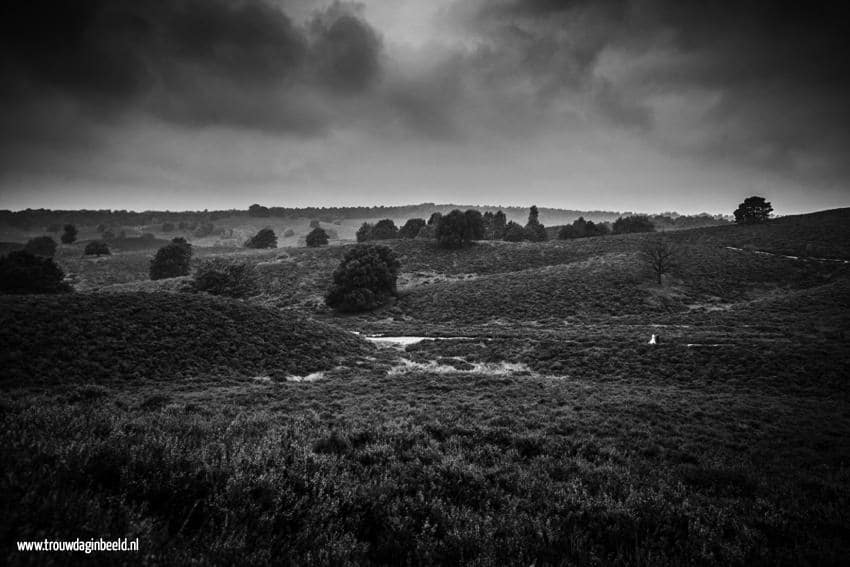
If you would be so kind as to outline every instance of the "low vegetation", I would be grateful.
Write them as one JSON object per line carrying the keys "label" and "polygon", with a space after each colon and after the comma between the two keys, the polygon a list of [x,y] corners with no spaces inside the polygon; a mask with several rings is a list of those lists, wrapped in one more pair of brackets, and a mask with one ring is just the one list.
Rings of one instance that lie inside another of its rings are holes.
{"label": "low vegetation", "polygon": [[51,294],[69,292],[71,288],[64,280],[64,273],[51,258],[34,255],[26,250],[11,252],[5,256],[0,257],[0,294]]}
{"label": "low vegetation", "polygon": [[222,296],[237,298],[245,298],[259,293],[259,282],[254,265],[248,262],[219,257],[203,260],[194,273],[193,288],[197,291]]}

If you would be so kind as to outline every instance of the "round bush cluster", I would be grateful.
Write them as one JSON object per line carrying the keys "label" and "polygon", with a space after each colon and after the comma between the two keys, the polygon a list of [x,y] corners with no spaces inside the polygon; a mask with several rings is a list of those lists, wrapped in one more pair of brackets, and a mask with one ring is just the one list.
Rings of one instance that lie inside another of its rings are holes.
{"label": "round bush cluster", "polygon": [[248,263],[235,261],[222,258],[214,258],[203,261],[195,273],[193,286],[196,291],[205,292],[210,294],[238,298],[250,297],[258,292],[258,281],[254,266]]}
{"label": "round bush cluster", "polygon": [[9,294],[40,294],[61,293],[70,291],[70,286],[63,282],[64,274],[57,264],[50,258],[38,256],[23,250],[11,252],[6,256],[0,258],[0,293]]}
{"label": "round bush cluster", "polygon": [[348,251],[333,275],[333,283],[326,296],[326,305],[339,311],[352,312],[370,310],[382,305],[388,298],[396,294],[396,284],[400,265],[392,249],[382,245],[369,245],[359,244]]}

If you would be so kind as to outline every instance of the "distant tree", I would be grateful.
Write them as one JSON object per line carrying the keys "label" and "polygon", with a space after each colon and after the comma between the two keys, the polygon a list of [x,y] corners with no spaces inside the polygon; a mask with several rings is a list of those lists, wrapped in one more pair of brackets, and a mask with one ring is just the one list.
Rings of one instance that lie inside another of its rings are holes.
{"label": "distant tree", "polygon": [[107,229],[109,227],[103,223],[97,224],[96,231],[100,234],[104,233]]}
{"label": "distant tree", "polygon": [[309,222],[309,228],[313,229],[316,228],[320,227],[320,221],[315,219],[314,219]]}
{"label": "distant tree", "polygon": [[192,254],[192,247],[184,238],[175,238],[167,245],[159,249],[150,264],[149,275],[152,280],[157,280],[188,275],[189,271]]}
{"label": "distant tree", "polygon": [[503,240],[513,242],[518,242],[526,239],[526,232],[523,227],[514,221],[511,221],[507,223],[503,236]]}
{"label": "distant tree", "polygon": [[253,264],[222,258],[205,259],[196,269],[193,280],[193,287],[195,291],[208,293],[214,295],[238,298],[250,297],[259,293],[259,279]]}
{"label": "distant tree", "polygon": [[597,224],[592,221],[586,221],[583,217],[579,217],[570,225],[566,225],[561,228],[558,234],[558,239],[568,239],[588,237],[601,236],[608,233],[608,228],[604,223]]}
{"label": "distant tree", "polygon": [[45,257],[54,257],[57,248],[57,244],[50,236],[40,236],[30,239],[25,245],[24,250],[34,255]]}
{"label": "distant tree", "polygon": [[755,224],[764,222],[768,220],[773,210],[772,205],[762,197],[757,196],[753,196],[744,200],[734,212],[735,222],[739,224]]}
{"label": "distant tree", "polygon": [[633,216],[622,217],[618,218],[613,224],[613,234],[639,233],[648,232],[654,232],[655,228],[653,224],[646,215],[631,215]]}
{"label": "distant tree", "polygon": [[107,240],[111,240],[115,239],[115,235],[113,231],[112,230],[107,228],[101,234],[102,239]]}
{"label": "distant tree", "polygon": [[58,233],[61,229],[62,228],[61,224],[57,223],[53,223],[46,227],[46,232],[54,233]]}
{"label": "distant tree", "polygon": [[210,235],[214,233],[215,228],[213,223],[208,221],[201,221],[193,233],[195,237],[202,238]]}
{"label": "distant tree", "polygon": [[246,242],[245,246],[249,248],[259,249],[270,248],[277,248],[277,238],[273,230],[269,228],[264,228]]}
{"label": "distant tree", "polygon": [[291,228],[287,229],[286,229],[283,235],[286,239],[295,235],[295,231]]}
{"label": "distant tree", "polygon": [[433,212],[435,213],[432,213],[427,222],[428,225],[432,225],[436,226],[439,222],[442,217],[442,214],[438,212]]}
{"label": "distant tree", "polygon": [[358,230],[356,234],[356,239],[358,243],[366,242],[367,241],[372,240],[372,233],[374,226],[366,222],[364,222]]}
{"label": "distant tree", "polygon": [[86,245],[84,251],[84,255],[110,255],[111,253],[106,242],[102,240],[93,240]]}
{"label": "distant tree", "polygon": [[64,231],[61,236],[61,240],[63,244],[71,244],[76,241],[78,232],[76,227],[72,224],[66,224],[63,229]]}
{"label": "distant tree", "polygon": [[485,232],[485,228],[482,214],[478,210],[470,209],[464,212],[467,224],[465,237],[464,238],[466,242],[484,239]]}
{"label": "distant tree", "polygon": [[25,250],[18,250],[0,258],[0,293],[7,294],[44,294],[61,293],[71,291],[70,286],[64,282],[64,273],[51,258],[37,256]]}
{"label": "distant tree", "polygon": [[251,217],[265,218],[270,216],[270,211],[268,207],[262,206],[258,204],[252,204],[248,209],[248,215]]}
{"label": "distant tree", "polygon": [[372,240],[387,240],[399,238],[399,231],[394,222],[390,219],[383,219],[376,223],[372,230],[371,237]]}
{"label": "distant tree", "polygon": [[162,231],[165,232],[171,232],[175,230],[175,226],[173,223],[169,222],[164,222],[162,225]]}
{"label": "distant tree", "polygon": [[545,227],[540,223],[538,210],[536,206],[531,206],[528,221],[525,227],[526,235],[526,239],[527,239],[533,242],[538,242],[545,241],[547,238]]}
{"label": "distant tree", "polygon": [[435,233],[438,247],[449,249],[457,249],[469,244],[471,232],[468,225],[468,216],[457,208],[446,215],[441,217],[437,225]]}
{"label": "distant tree", "polygon": [[326,295],[326,305],[339,311],[352,312],[370,310],[382,305],[388,298],[396,295],[397,279],[400,265],[393,251],[388,247],[381,245],[358,244],[348,251],[333,275],[333,283]]}
{"label": "distant tree", "polygon": [[488,240],[493,240],[494,225],[494,215],[491,211],[487,211],[483,214],[482,219],[484,230],[484,238]]}
{"label": "distant tree", "polygon": [[416,237],[418,239],[425,239],[432,240],[436,238],[436,231],[437,225],[427,224],[421,228]]}
{"label": "distant tree", "polygon": [[493,216],[493,228],[492,226],[493,233],[492,238],[496,240],[500,240],[504,238],[507,225],[507,217],[503,211],[499,210]]}
{"label": "distant tree", "polygon": [[421,229],[426,225],[425,219],[419,218],[408,219],[399,232],[399,238],[411,239],[416,237]]}
{"label": "distant tree", "polygon": [[309,247],[317,247],[324,246],[328,244],[328,236],[325,230],[316,226],[306,237],[306,245]]}
{"label": "distant tree", "polygon": [[641,254],[646,264],[656,276],[659,286],[662,282],[662,276],[675,268],[677,261],[677,252],[674,246],[670,240],[662,236],[652,237],[646,241],[641,251]]}

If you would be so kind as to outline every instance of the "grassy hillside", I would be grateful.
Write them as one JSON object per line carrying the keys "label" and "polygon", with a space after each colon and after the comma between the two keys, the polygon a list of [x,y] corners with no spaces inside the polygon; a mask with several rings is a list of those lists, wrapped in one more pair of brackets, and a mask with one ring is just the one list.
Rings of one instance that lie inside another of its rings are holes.
{"label": "grassy hillside", "polygon": [[8,296],[0,298],[0,341],[4,346],[0,356],[1,380],[18,384],[45,382],[96,382],[116,380],[167,380],[216,376],[265,376],[284,378],[289,374],[300,375],[333,368],[345,357],[369,353],[373,348],[358,337],[292,314],[285,317],[264,308],[202,295],[170,294],[116,293],[112,294],[71,294],[60,296]]}

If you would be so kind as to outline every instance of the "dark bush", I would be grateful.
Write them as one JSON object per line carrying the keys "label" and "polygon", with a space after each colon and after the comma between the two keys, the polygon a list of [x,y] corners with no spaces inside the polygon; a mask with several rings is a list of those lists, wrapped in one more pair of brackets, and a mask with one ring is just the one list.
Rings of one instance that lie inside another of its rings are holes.
{"label": "dark bush", "polygon": [[188,275],[192,253],[192,246],[182,238],[175,238],[171,243],[159,249],[151,262],[149,272],[151,280],[155,280],[183,276]]}
{"label": "dark bush", "polygon": [[71,244],[76,241],[78,232],[76,227],[72,224],[66,224],[63,229],[64,231],[61,237],[61,242],[64,244]]}
{"label": "dark bush", "polygon": [[175,230],[175,226],[173,223],[169,222],[164,222],[162,225],[162,231],[165,232],[171,232]]}
{"label": "dark bush", "polygon": [[608,234],[609,230],[606,224],[601,223],[597,224],[592,221],[585,221],[584,217],[580,217],[570,225],[563,226],[558,233],[558,239],[569,239],[589,237],[602,236]]}
{"label": "dark bush", "polygon": [[366,242],[372,239],[372,232],[374,227],[371,224],[364,222],[358,230],[356,234],[356,239],[358,243]]}
{"label": "dark bush", "polygon": [[287,238],[291,237],[295,235],[295,231],[293,229],[289,228],[288,230],[287,228],[283,234],[283,237]]}
{"label": "dark bush", "polygon": [[462,211],[455,209],[448,214],[439,218],[435,234],[439,248],[456,249],[461,248],[471,242],[472,231],[470,229],[468,216]]}
{"label": "dark bush", "polygon": [[223,258],[214,258],[203,261],[197,269],[194,276],[193,288],[197,291],[215,295],[239,298],[249,297],[257,294],[259,290],[258,278],[254,266],[248,263],[235,261]]}
{"label": "dark bush", "polygon": [[485,231],[483,216],[478,210],[470,209],[464,212],[466,218],[467,224],[465,238],[467,242],[484,239]]}
{"label": "dark bush", "polygon": [[314,219],[309,222],[309,228],[312,229],[319,228],[320,226],[320,221],[315,219]]}
{"label": "dark bush", "polygon": [[536,206],[531,206],[528,221],[525,227],[526,239],[533,242],[539,242],[544,241],[548,238],[544,227],[539,220],[539,213]]}
{"label": "dark bush", "polygon": [[316,226],[306,237],[306,243],[308,247],[315,247],[324,246],[328,244],[328,236],[325,230]]}
{"label": "dark bush", "polygon": [[277,248],[277,238],[273,230],[269,228],[264,228],[246,242],[245,246],[249,248],[259,249],[272,248]]}
{"label": "dark bush", "polygon": [[110,255],[111,253],[105,241],[100,240],[96,240],[88,243],[84,250],[84,255]]}
{"label": "dark bush", "polygon": [[613,223],[612,230],[614,234],[637,233],[652,232],[656,231],[654,225],[646,215],[632,215],[634,216],[620,217]]}
{"label": "dark bush", "polygon": [[25,245],[24,250],[34,255],[46,257],[54,257],[57,248],[57,244],[50,236],[40,236],[29,240]]}
{"label": "dark bush", "polygon": [[64,274],[57,264],[50,258],[40,257],[25,250],[8,253],[8,255],[0,258],[0,293],[9,294],[36,294],[59,293],[71,291],[70,286],[63,282]]}
{"label": "dark bush", "polygon": [[506,226],[503,237],[503,240],[513,242],[518,242],[526,239],[526,232],[523,227],[514,221],[510,221]]}
{"label": "dark bush", "polygon": [[382,245],[367,245],[359,244],[348,251],[333,275],[333,283],[326,295],[326,305],[339,311],[352,312],[370,310],[379,306],[396,293],[396,284],[400,265],[392,249]]}
{"label": "dark bush", "polygon": [[268,207],[262,206],[258,204],[252,204],[248,209],[248,216],[253,217],[265,218],[270,216],[270,211]]}
{"label": "dark bush", "polygon": [[399,231],[399,238],[411,239],[416,237],[422,228],[427,225],[425,219],[419,218],[414,218],[406,221],[403,227]]}
{"label": "dark bush", "polygon": [[384,240],[399,239],[399,231],[394,222],[390,219],[384,219],[379,221],[378,221],[372,229],[371,234],[371,240]]}

